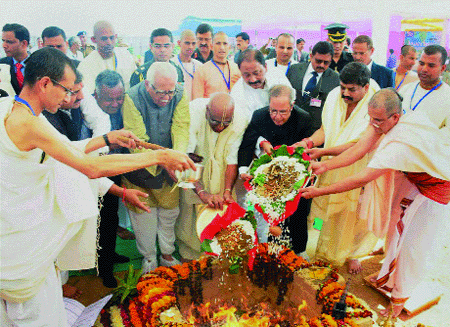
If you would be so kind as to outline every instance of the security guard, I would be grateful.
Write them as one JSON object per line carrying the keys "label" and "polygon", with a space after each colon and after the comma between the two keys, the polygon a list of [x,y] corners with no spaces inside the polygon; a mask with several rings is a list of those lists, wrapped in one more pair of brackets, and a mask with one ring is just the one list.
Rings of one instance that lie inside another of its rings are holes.
{"label": "security guard", "polygon": [[328,40],[333,46],[334,50],[334,54],[333,59],[329,67],[330,68],[338,72],[340,72],[346,64],[353,61],[353,56],[344,50],[344,44],[347,38],[346,29],[349,28],[347,25],[339,23],[333,23],[323,28],[328,31]]}

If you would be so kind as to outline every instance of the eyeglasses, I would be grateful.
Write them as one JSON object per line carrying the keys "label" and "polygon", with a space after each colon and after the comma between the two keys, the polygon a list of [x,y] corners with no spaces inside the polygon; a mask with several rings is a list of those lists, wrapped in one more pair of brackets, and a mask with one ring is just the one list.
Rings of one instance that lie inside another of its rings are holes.
{"label": "eyeglasses", "polygon": [[211,126],[215,127],[220,125],[224,127],[227,127],[232,124],[233,120],[232,118],[230,121],[218,121],[214,119],[211,118],[209,112],[208,113],[207,117],[206,117],[208,121]]}
{"label": "eyeglasses", "polygon": [[61,87],[65,90],[66,95],[71,97],[71,96],[75,95],[80,91],[73,91],[69,89],[55,80],[54,79],[50,79],[53,83]]}
{"label": "eyeglasses", "polygon": [[365,118],[372,122],[374,124],[378,126],[382,125],[384,123],[390,118],[394,115],[396,114],[394,113],[390,115],[385,119],[379,119],[373,118],[367,114],[366,113]]}
{"label": "eyeglasses", "polygon": [[154,85],[151,85],[152,88],[158,97],[162,97],[166,95],[170,97],[172,97],[177,93],[177,89],[166,91],[159,90],[154,87]]}
{"label": "eyeglasses", "polygon": [[290,114],[291,110],[277,110],[269,108],[269,113],[270,115],[275,117],[279,114],[281,116],[288,116],[286,115]]}
{"label": "eyeglasses", "polygon": [[170,43],[163,44],[155,43],[151,45],[153,46],[152,47],[156,49],[162,49],[160,48],[168,49],[172,47],[172,44]]}
{"label": "eyeglasses", "polygon": [[207,119],[210,125],[213,126],[217,126],[221,125],[225,127],[227,127],[232,124],[232,120],[228,121],[219,121],[215,120],[210,117],[207,117]]}

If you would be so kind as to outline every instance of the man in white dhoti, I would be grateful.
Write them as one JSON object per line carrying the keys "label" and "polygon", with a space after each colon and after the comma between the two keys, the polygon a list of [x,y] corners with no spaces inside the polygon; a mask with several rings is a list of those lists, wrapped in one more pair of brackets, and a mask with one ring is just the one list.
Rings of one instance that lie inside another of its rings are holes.
{"label": "man in white dhoti", "polygon": [[68,326],[56,266],[61,269],[85,269],[94,267],[96,248],[97,204],[98,184],[88,179],[112,175],[156,164],[162,164],[169,168],[182,170],[195,166],[184,154],[168,150],[124,156],[120,155],[93,157],[85,155],[105,145],[135,146],[136,137],[128,131],[114,131],[96,138],[79,142],[70,142],[56,131],[41,114],[44,109],[55,113],[63,102],[69,100],[75,80],[75,73],[70,61],[62,52],[51,48],[42,48],[30,56],[24,78],[24,86],[19,96],[4,98],[0,103],[0,117],[4,123],[0,125],[0,145],[2,173],[0,177],[1,202],[0,207],[0,251],[1,255],[0,280],[0,326]]}
{"label": "man in white dhoti", "polygon": [[[372,206],[378,206],[390,199],[394,188],[399,189],[398,180],[402,183],[399,191],[406,197],[399,203],[401,207],[396,218],[393,214],[391,220],[395,222],[387,235],[390,240],[387,254],[376,282],[377,286],[391,291],[391,305],[380,313],[386,317],[393,309],[393,315],[398,316],[416,285],[420,282],[425,266],[425,259],[430,250],[430,241],[434,236],[436,229],[444,219],[448,218],[448,204],[450,200],[450,169],[448,165],[450,144],[444,130],[439,128],[422,113],[409,113],[400,119],[401,111],[401,102],[393,91],[387,89],[378,92],[369,103],[369,113],[371,124],[362,138],[352,149],[335,158],[341,165],[348,161],[347,156],[353,157],[351,161],[370,150],[377,142],[382,134],[386,134],[366,168],[357,174],[322,188],[309,187],[301,190],[303,196],[309,198],[346,191],[363,186],[373,184],[377,178],[394,172],[399,175],[395,184],[379,192],[375,190],[371,198]],[[362,210],[362,215],[371,214],[369,206],[369,211]]]}
{"label": "man in white dhoti", "polygon": [[210,99],[196,99],[190,103],[190,109],[191,119],[189,144],[187,149],[187,153],[194,153],[203,157],[204,170],[200,182],[196,183],[194,190],[186,189],[181,192],[181,204],[180,213],[176,226],[177,242],[181,256],[186,259],[197,259],[201,253],[199,240],[196,230],[196,223],[198,215],[206,206],[222,210],[224,204],[233,202],[232,190],[237,176],[237,154],[245,129],[239,124],[235,124],[234,115],[234,101],[227,93],[214,93]]}
{"label": "man in white dhoti", "polygon": [[[324,145],[324,148],[315,148],[311,153],[312,159],[323,156],[322,160],[328,160],[331,156],[339,154],[350,146],[347,142],[356,142],[364,131],[368,124],[367,113],[367,107],[369,100],[376,91],[369,83],[370,77],[370,72],[364,64],[354,62],[346,65],[340,73],[340,86],[330,92],[326,100],[322,114],[322,127],[318,130],[305,142],[304,147]],[[371,252],[377,241],[376,237],[368,233],[366,225],[359,222],[357,212],[361,189],[356,189],[349,192],[314,199],[312,204],[309,221],[317,217],[324,220],[315,255],[341,266],[349,258],[349,272],[354,273],[360,272],[361,266],[357,258],[364,256]],[[319,178],[318,182],[321,187],[332,184],[360,171],[367,165],[368,155],[350,166],[322,174]],[[329,151],[329,147],[337,147],[340,152]]]}
{"label": "man in white dhoti", "polygon": [[130,86],[129,82],[132,75],[136,68],[135,62],[130,52],[124,47],[115,47],[117,36],[112,25],[106,21],[99,21],[94,26],[94,35],[91,40],[97,45],[97,50],[93,51],[79,64],[78,68],[84,77],[84,92],[88,94],[93,94],[95,89],[95,79],[99,73],[107,69],[113,70],[119,73],[123,77],[126,92]]}

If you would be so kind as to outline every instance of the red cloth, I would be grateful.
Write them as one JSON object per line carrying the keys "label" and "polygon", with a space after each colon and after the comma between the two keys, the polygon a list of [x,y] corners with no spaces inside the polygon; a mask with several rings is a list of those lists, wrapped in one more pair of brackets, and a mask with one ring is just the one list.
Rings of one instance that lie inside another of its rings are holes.
{"label": "red cloth", "polygon": [[235,202],[229,204],[225,213],[221,217],[218,213],[209,225],[205,227],[200,236],[200,241],[202,242],[206,239],[212,240],[217,233],[231,224],[233,221],[242,217],[245,215],[246,211]]}
{"label": "red cloth", "polygon": [[284,213],[281,215],[276,219],[272,221],[271,222],[269,216],[265,213],[263,211],[261,207],[257,204],[256,203],[255,208],[261,213],[262,213],[264,219],[272,226],[276,226],[290,216],[296,211],[302,194],[298,193],[293,200],[289,201],[286,202],[285,209]]}
{"label": "red cloth", "polygon": [[405,172],[406,176],[411,183],[415,184],[421,194],[432,200],[441,204],[448,204],[450,201],[450,181],[443,180],[432,176],[427,173],[423,172]]}
{"label": "red cloth", "polygon": [[22,88],[24,80],[24,75],[22,73],[21,68],[23,68],[23,65],[19,62],[15,64],[16,68],[16,76],[19,86],[19,88]]}

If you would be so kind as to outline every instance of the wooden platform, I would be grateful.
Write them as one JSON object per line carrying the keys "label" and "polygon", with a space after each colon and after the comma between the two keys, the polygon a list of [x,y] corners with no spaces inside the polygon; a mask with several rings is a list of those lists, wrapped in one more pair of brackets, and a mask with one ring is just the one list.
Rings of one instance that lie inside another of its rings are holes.
{"label": "wooden platform", "polygon": [[[405,321],[413,317],[435,305],[439,303],[440,300],[443,293],[438,283],[430,282],[422,282],[415,288],[410,298],[406,302],[402,312],[399,316],[401,320]],[[377,288],[375,284],[369,281],[373,277],[378,277],[378,272],[368,276],[364,278],[364,281],[370,286],[389,299],[391,298],[391,293],[386,290],[381,288]]]}

